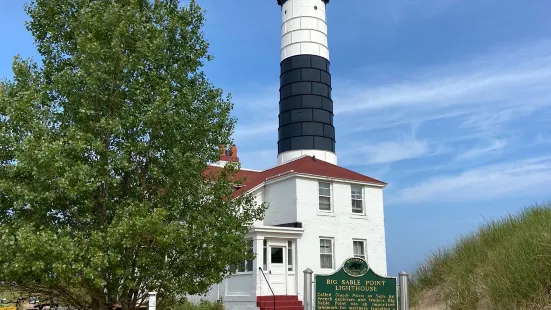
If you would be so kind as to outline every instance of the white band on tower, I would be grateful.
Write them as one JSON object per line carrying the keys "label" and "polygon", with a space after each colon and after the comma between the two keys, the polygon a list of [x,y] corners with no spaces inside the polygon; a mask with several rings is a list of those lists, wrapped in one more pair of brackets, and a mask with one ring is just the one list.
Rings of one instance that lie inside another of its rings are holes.
{"label": "white band on tower", "polygon": [[281,60],[297,55],[314,55],[323,57],[329,61],[329,55],[327,31],[326,16],[326,1],[320,0],[287,0],[283,2],[281,11],[282,15]]}

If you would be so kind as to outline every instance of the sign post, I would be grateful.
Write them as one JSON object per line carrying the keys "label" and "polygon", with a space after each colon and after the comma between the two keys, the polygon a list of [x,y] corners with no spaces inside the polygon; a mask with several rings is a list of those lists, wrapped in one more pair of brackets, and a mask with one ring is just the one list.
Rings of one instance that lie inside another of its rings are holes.
{"label": "sign post", "polygon": [[304,310],[313,310],[312,303],[312,277],[313,271],[309,268],[304,271]]}
{"label": "sign post", "polygon": [[149,292],[148,295],[149,295],[148,306],[148,310],[156,310],[156,300],[157,292]]}
{"label": "sign post", "polygon": [[383,277],[376,274],[370,269],[366,261],[360,258],[349,258],[344,263],[341,268],[331,275],[315,275],[315,310],[346,310],[350,309],[363,310],[397,310],[397,279],[393,277]]}
{"label": "sign post", "polygon": [[409,310],[409,306],[408,285],[408,274],[404,271],[403,271],[399,274],[400,286],[400,310]]}

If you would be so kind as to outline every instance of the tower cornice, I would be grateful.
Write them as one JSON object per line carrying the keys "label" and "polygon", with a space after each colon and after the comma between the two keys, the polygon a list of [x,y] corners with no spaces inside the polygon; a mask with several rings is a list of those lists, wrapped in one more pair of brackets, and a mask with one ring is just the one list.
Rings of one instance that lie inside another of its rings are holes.
{"label": "tower cornice", "polygon": [[[277,4],[281,6],[282,5],[289,0],[277,0]],[[329,0],[322,0],[322,3],[323,1],[326,5],[327,4],[331,1]]]}

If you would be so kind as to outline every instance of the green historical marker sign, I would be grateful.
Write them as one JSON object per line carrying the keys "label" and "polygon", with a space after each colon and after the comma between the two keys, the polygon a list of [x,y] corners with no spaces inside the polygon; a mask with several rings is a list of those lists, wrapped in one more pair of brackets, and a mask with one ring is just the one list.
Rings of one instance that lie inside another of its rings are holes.
{"label": "green historical marker sign", "polygon": [[314,297],[316,310],[397,310],[397,279],[390,277],[383,277],[376,274],[370,269],[366,261],[360,258],[351,258],[346,260],[341,268],[332,275],[315,275],[315,293]]}

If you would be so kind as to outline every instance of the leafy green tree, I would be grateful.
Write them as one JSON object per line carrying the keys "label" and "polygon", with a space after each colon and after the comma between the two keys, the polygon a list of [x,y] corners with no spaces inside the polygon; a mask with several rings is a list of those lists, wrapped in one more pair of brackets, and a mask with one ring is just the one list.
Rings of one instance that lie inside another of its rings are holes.
{"label": "leafy green tree", "polygon": [[211,59],[202,30],[204,19],[202,10],[193,0],[184,5],[175,0],[35,0],[25,7],[30,19],[26,27],[34,36],[41,62],[16,58],[13,64],[14,78],[0,83],[0,250],[0,283],[14,283],[18,291],[44,294],[79,309],[105,309],[119,303],[123,309],[133,309],[145,299],[148,291],[158,291],[159,307],[168,307],[179,295],[199,293],[228,275],[230,265],[237,265],[250,257],[244,237],[251,223],[263,217],[264,207],[256,205],[250,196],[233,197],[234,174],[240,168],[231,164],[217,174],[204,174],[207,164],[218,159],[220,145],[230,143],[235,121],[231,116],[232,102],[208,81],[202,69],[205,62]]}

